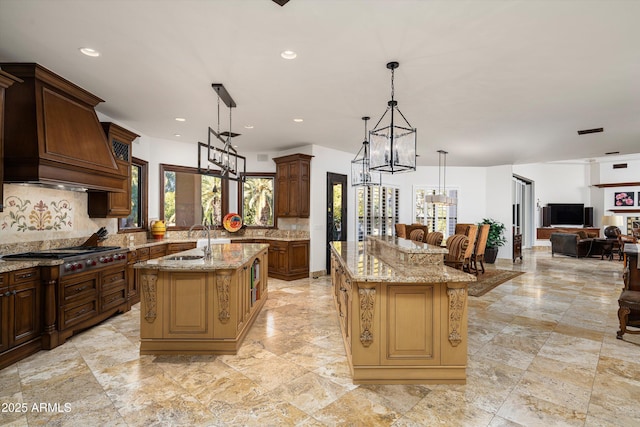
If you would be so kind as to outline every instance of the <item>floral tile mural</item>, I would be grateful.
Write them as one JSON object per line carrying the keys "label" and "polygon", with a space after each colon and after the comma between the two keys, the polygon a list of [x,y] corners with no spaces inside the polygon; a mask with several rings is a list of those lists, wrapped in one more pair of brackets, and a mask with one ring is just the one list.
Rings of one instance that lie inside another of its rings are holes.
{"label": "floral tile mural", "polygon": [[0,230],[11,230],[20,232],[35,231],[72,230],[72,203],[66,199],[56,199],[43,197],[36,201],[12,195],[6,198],[5,203],[5,208],[0,225]]}

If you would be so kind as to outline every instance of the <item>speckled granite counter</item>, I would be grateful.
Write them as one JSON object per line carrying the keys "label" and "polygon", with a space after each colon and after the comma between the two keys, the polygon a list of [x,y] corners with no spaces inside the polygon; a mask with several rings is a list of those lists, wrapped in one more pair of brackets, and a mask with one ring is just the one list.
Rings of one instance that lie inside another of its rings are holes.
{"label": "speckled granite counter", "polygon": [[27,268],[42,266],[48,266],[59,265],[64,262],[61,260],[24,260],[8,261],[0,260],[0,273],[4,273],[8,272],[15,271]]}
{"label": "speckled granite counter", "polygon": [[248,262],[261,251],[268,248],[268,244],[242,243],[231,243],[227,244],[212,244],[212,259],[207,261],[203,258],[190,260],[177,260],[176,257],[189,256],[205,256],[202,248],[194,249],[159,258],[141,262],[135,264],[133,268],[153,269],[165,271],[180,271],[184,270],[197,271],[211,271],[223,269],[236,269],[241,267]]}
{"label": "speckled granite counter", "polygon": [[435,265],[443,265],[443,256],[448,253],[448,249],[443,247],[430,245],[426,243],[413,241],[413,240],[389,236],[367,236],[367,241],[372,249],[380,254],[383,258],[395,261],[406,262],[410,264]]}
{"label": "speckled granite counter", "polygon": [[248,243],[212,244],[213,259],[208,261],[203,258],[192,260],[180,260],[175,258],[193,255],[203,255],[203,249],[194,249],[135,264],[141,284],[140,327],[141,340],[140,354],[235,354],[267,298],[268,245]]}
{"label": "speckled granite counter", "polygon": [[[418,264],[402,259],[388,241],[331,242],[331,274],[334,298],[339,317],[345,347],[354,383],[392,384],[415,383],[453,383],[462,384],[466,382],[467,338],[467,284],[476,280],[475,276],[438,264]],[[411,255],[411,250],[422,250],[431,256],[443,257],[440,249],[410,247],[401,243],[398,252]]]}

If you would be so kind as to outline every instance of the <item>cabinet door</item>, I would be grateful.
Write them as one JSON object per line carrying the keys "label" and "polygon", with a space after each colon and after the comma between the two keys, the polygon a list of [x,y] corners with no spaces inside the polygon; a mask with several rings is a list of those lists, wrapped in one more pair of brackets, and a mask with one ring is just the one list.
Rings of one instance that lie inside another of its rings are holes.
{"label": "cabinet door", "polygon": [[289,163],[277,164],[276,181],[276,217],[285,217],[289,216],[289,167]]}
{"label": "cabinet door", "polygon": [[300,163],[299,196],[298,200],[299,208],[298,216],[303,217],[310,217],[310,161],[306,160],[301,160]]}
{"label": "cabinet door", "polygon": [[127,272],[128,276],[127,278],[128,296],[127,296],[130,305],[137,304],[140,300],[139,287],[139,283],[137,277],[136,271],[133,267],[137,260],[137,254],[136,250],[132,250],[128,252],[127,257],[128,262],[127,267]]}
{"label": "cabinet door", "polygon": [[309,242],[289,242],[288,259],[289,263],[288,267],[289,273],[303,273],[308,272],[309,268]]}
{"label": "cabinet door", "polygon": [[212,287],[208,285],[209,275],[198,272],[194,273],[168,272],[167,280],[161,291],[167,293],[163,296],[164,304],[163,338],[213,338],[212,311],[209,306],[211,297]]}
{"label": "cabinet door", "polygon": [[30,282],[17,285],[11,287],[12,298],[13,326],[12,335],[10,338],[12,345],[15,346],[39,336],[41,331],[40,320],[40,287],[38,282]]}
{"label": "cabinet door", "polygon": [[290,163],[289,164],[289,171],[288,200],[289,210],[287,216],[294,217],[298,217],[300,213],[299,211],[300,199],[300,161],[295,161]]}
{"label": "cabinet door", "polygon": [[[1,353],[9,348],[10,323],[9,312],[9,301],[10,297],[8,293],[8,286],[4,286],[4,287],[0,285],[0,353]],[[2,280],[2,275],[0,275],[0,280]]]}

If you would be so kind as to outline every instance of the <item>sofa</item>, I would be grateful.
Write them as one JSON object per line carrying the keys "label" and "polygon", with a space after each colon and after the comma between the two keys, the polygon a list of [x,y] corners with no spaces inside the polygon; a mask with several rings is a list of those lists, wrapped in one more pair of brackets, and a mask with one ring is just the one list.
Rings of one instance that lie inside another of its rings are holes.
{"label": "sofa", "polygon": [[594,244],[594,240],[597,236],[588,234],[582,230],[578,232],[562,232],[552,233],[550,237],[552,256],[556,254],[561,254],[576,257],[576,258],[598,255],[602,255],[602,249],[601,245]]}

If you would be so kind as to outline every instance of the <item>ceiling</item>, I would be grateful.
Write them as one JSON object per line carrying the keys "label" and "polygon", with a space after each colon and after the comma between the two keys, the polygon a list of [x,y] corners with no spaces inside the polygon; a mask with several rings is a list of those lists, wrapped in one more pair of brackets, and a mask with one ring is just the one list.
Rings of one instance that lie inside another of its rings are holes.
{"label": "ceiling", "polygon": [[[635,153],[640,152],[640,55],[638,50],[640,1],[532,1],[290,0],[283,8],[269,0],[181,0],[90,1],[40,0],[0,0],[0,62],[37,62],[105,100],[97,110],[143,134],[157,138],[193,142],[206,141],[208,127],[217,128],[217,97],[210,84],[222,82],[235,101],[232,130],[243,135],[234,139],[240,152],[279,151],[301,145],[316,144],[354,153],[359,149],[365,133],[361,116],[371,116],[370,127],[380,118],[390,97],[390,73],[385,64],[391,60],[401,63],[395,74],[395,97],[403,114],[418,131],[419,165],[438,165],[437,149],[448,150],[448,165],[479,166],[532,163],[604,156],[605,152]],[[97,59],[81,55],[79,47],[90,47],[102,53]],[[228,130],[228,111],[222,103],[220,130]],[[604,127],[603,133],[578,136],[576,130]],[[295,60],[281,59],[280,52],[289,49],[298,53]]]}

